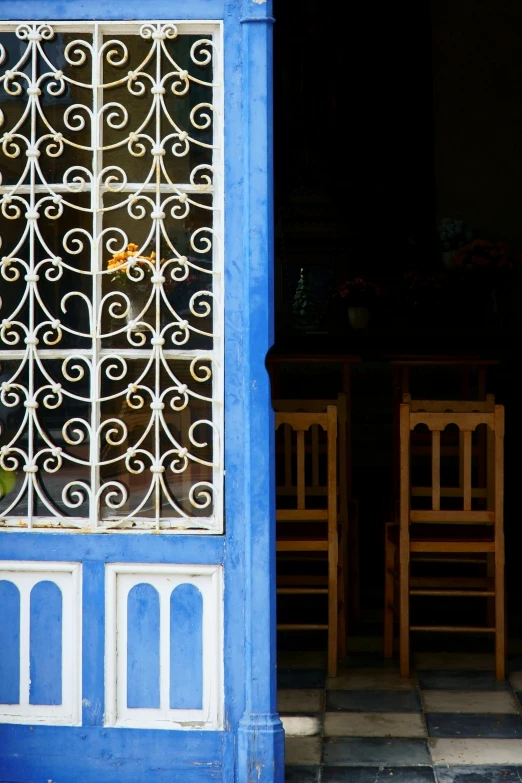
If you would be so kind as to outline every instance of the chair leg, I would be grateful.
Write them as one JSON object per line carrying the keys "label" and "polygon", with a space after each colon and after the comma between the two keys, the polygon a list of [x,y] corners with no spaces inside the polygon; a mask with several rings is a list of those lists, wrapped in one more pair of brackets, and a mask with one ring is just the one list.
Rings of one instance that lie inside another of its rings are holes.
{"label": "chair leg", "polygon": [[408,679],[410,676],[410,632],[409,627],[410,623],[409,616],[409,557],[401,551],[400,562],[400,582],[399,591],[400,599],[399,614],[400,636],[400,674],[402,678]]}
{"label": "chair leg", "polygon": [[506,649],[505,616],[505,596],[504,573],[504,564],[499,553],[495,552],[495,646],[496,668],[496,680],[505,680],[505,661]]}
{"label": "chair leg", "polygon": [[342,525],[339,540],[339,546],[338,587],[338,651],[339,657],[344,658],[347,654],[347,575],[347,534],[346,525]]}
{"label": "chair leg", "polygon": [[395,561],[395,546],[386,536],[385,547],[385,580],[384,603],[384,658],[391,658],[393,654],[394,609],[395,578],[393,574],[393,570]]}
{"label": "chair leg", "polygon": [[[487,598],[487,623],[491,628],[495,623],[496,612],[495,607],[495,598]],[[486,574],[488,578],[493,580],[495,584],[495,554],[486,554]]]}
{"label": "chair leg", "polygon": [[337,558],[329,558],[328,568],[329,572],[328,599],[328,677],[337,677],[338,649],[338,597]]}
{"label": "chair leg", "polygon": [[350,553],[350,574],[351,594],[350,598],[351,602],[352,623],[359,623],[361,618],[360,584],[359,551],[359,527],[358,512],[353,515],[351,524],[352,532],[349,549]]}

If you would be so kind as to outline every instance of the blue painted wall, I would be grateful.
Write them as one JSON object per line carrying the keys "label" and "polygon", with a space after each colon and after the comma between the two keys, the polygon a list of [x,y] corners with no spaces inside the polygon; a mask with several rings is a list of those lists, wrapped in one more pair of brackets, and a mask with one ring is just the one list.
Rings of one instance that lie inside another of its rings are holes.
{"label": "blue painted wall", "polygon": [[160,708],[160,602],[157,590],[149,584],[138,584],[131,589],[128,596],[127,619],[127,707],[132,708]]}
{"label": "blue painted wall", "polygon": [[0,704],[18,704],[20,696],[20,596],[18,588],[12,583],[6,580],[0,580],[0,587],[0,692]]}
{"label": "blue painted wall", "polygon": [[60,588],[51,581],[41,581],[32,588],[30,596],[30,679],[29,700],[30,704],[39,705],[58,705],[62,703],[62,594]]}
{"label": "blue painted wall", "polygon": [[173,590],[170,600],[170,708],[175,709],[202,709],[203,705],[203,603],[200,591],[194,585],[182,584]]}
{"label": "blue painted wall", "polygon": [[232,735],[223,732],[181,731],[84,727],[12,726],[0,724],[0,779],[15,783],[46,783],[50,779],[59,783],[217,783],[231,783],[234,774],[233,769],[224,769],[224,760],[227,756],[225,746]]}

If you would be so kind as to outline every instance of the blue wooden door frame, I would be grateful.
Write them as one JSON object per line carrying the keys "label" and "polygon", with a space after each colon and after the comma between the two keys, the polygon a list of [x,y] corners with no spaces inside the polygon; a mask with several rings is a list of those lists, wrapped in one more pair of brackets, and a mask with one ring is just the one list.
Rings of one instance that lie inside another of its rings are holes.
{"label": "blue wooden door frame", "polygon": [[[51,779],[63,783],[132,783],[191,783],[206,780],[243,783],[281,783],[284,778],[284,735],[276,707],[275,608],[275,537],[273,479],[273,421],[265,357],[273,338],[272,20],[272,0],[151,0],[147,3],[112,0],[5,0],[0,5],[1,19],[29,20],[194,19],[224,20],[225,88],[225,496],[226,532],[224,536],[146,536],[44,532],[6,532],[0,534],[0,560],[79,561],[83,568],[83,672],[82,677],[83,725],[79,727],[0,725],[0,779],[30,783]],[[219,732],[140,730],[103,727],[104,681],[104,570],[109,562],[127,562],[224,564],[225,579],[225,731]],[[93,704],[102,705],[101,713],[90,708]]]}

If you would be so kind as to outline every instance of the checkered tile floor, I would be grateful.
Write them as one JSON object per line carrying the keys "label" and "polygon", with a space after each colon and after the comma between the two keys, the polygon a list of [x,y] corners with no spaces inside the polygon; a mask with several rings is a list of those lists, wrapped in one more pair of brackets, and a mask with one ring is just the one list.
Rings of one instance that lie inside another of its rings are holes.
{"label": "checkered tile floor", "polygon": [[337,679],[327,680],[321,653],[282,653],[278,671],[279,707],[286,733],[286,783],[452,783],[522,783],[522,656],[511,657],[509,681],[497,682],[494,678],[492,656],[486,654],[434,653],[419,654],[415,660],[415,674],[408,682],[400,679],[396,662],[384,662],[381,655],[369,653],[350,655],[348,668],[341,668]]}

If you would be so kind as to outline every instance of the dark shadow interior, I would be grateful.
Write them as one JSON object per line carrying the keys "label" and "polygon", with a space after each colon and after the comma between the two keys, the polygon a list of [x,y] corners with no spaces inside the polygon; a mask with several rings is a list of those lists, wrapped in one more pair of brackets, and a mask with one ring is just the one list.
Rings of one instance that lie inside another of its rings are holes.
{"label": "dark shadow interior", "polygon": [[[319,361],[326,354],[350,355],[353,494],[359,502],[360,532],[361,617],[351,624],[349,634],[382,635],[384,524],[383,507],[392,490],[394,459],[392,432],[393,360],[404,356],[453,358],[455,365],[412,370],[412,394],[421,398],[451,399],[463,395],[462,357],[493,361],[487,368],[487,389],[506,410],[505,491],[506,577],[510,639],[522,638],[522,618],[517,555],[521,535],[517,499],[522,428],[518,367],[522,326],[522,285],[520,199],[522,180],[522,61],[519,55],[522,6],[512,0],[477,3],[473,0],[410,0],[400,3],[349,3],[327,10],[316,0],[306,0],[296,9],[294,3],[274,0],[275,151],[276,225],[275,276],[276,339],[272,354],[306,354],[311,361],[282,364],[272,379],[274,397],[332,398],[343,388],[342,369]],[[492,649],[491,639],[431,634],[412,643],[426,649]],[[325,647],[322,635],[279,634],[279,648],[307,649]],[[368,310],[369,323],[349,322],[348,302]],[[478,375],[470,371],[465,392],[471,400],[479,397]],[[435,618],[441,606],[435,598],[430,612]]]}

